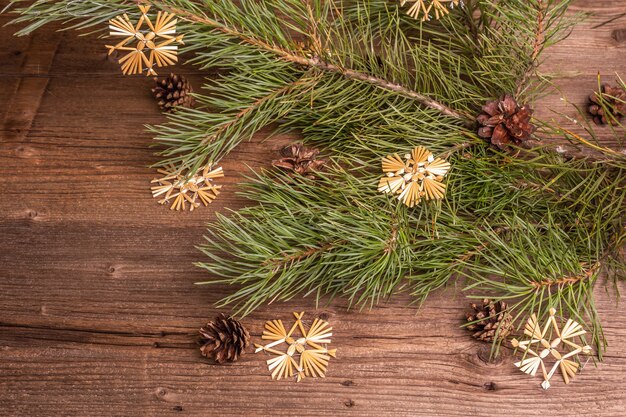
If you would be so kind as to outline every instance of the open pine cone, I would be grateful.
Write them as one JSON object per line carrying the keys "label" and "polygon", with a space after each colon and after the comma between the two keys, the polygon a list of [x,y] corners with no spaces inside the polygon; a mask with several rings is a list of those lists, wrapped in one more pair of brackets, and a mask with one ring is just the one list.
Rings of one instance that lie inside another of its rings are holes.
{"label": "open pine cone", "polygon": [[152,90],[154,96],[157,100],[158,104],[162,111],[167,112],[172,112],[177,106],[188,107],[192,107],[194,103],[194,99],[191,95],[192,91],[192,87],[185,77],[173,73],[161,80],[155,77],[156,86]]}
{"label": "open pine cone", "polygon": [[533,111],[528,104],[520,107],[512,96],[508,94],[499,99],[487,102],[483,107],[481,112],[476,119],[479,125],[477,133],[479,137],[489,140],[489,142],[500,149],[505,150],[510,144],[519,145],[530,139],[535,127],[530,123]]}
{"label": "open pine cone", "polygon": [[506,310],[508,305],[502,301],[493,302],[485,298],[482,303],[478,305],[473,303],[470,305],[473,311],[466,314],[467,323],[473,323],[466,326],[467,329],[473,332],[472,336],[479,340],[487,342],[492,342],[496,336],[501,340],[510,334],[513,328],[512,317]]}
{"label": "open pine cone", "polygon": [[292,176],[298,174],[311,179],[315,179],[315,172],[320,171],[323,167],[326,161],[316,158],[319,153],[319,150],[305,147],[301,144],[297,143],[284,147],[280,152],[282,158],[271,162],[273,166],[286,171]]}
{"label": "open pine cone", "polygon": [[249,344],[250,335],[240,322],[221,313],[216,319],[200,329],[201,343],[202,345],[200,349],[203,356],[212,358],[218,363],[222,363],[227,361],[234,362],[242,355]]}
{"label": "open pine cone", "polygon": [[[587,109],[593,120],[597,125],[608,124],[606,123],[615,124],[621,120],[626,114],[626,90],[620,87],[615,87],[605,84],[601,86],[600,91],[592,93],[589,97],[589,101]],[[607,117],[605,110],[609,110],[611,117]],[[604,109],[601,104],[604,104]]]}

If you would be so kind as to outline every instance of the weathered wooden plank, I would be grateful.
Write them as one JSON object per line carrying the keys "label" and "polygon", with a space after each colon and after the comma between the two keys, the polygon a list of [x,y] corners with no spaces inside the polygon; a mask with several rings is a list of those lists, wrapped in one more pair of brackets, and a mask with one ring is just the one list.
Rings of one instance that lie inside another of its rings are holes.
{"label": "weathered wooden plank", "polygon": [[[626,363],[623,356],[610,355],[597,370],[590,364],[568,388],[559,382],[546,393],[538,389],[538,380],[532,380],[511,368],[509,351],[498,363],[487,364],[482,360],[485,352],[458,327],[459,307],[447,293],[434,298],[418,316],[398,303],[360,314],[349,314],[331,309],[326,311],[337,330],[336,345],[339,349],[339,358],[331,364],[327,379],[301,383],[268,381],[262,357],[250,354],[234,365],[219,366],[204,361],[192,346],[194,333],[167,333],[163,335],[96,333],[28,328],[11,328],[11,339],[5,340],[0,370],[4,381],[11,380],[3,389],[9,414],[27,410],[29,415],[43,414],[52,409],[60,409],[71,415],[127,415],[139,409],[141,415],[161,415],[180,405],[190,415],[212,415],[211,410],[224,415],[239,415],[246,408],[254,415],[287,414],[296,411],[304,416],[347,413],[354,415],[456,415],[481,414],[497,405],[498,412],[515,415],[574,415],[594,404],[594,415],[620,415],[624,399],[622,372]],[[608,318],[607,332],[611,340],[618,333],[624,338],[624,323],[614,323]],[[255,331],[253,337],[258,338],[261,321],[251,317],[250,324]],[[189,321],[185,306],[181,306],[181,319]],[[601,312],[605,316],[617,313],[616,309]],[[535,405],[536,409],[528,409],[529,398]],[[266,312],[253,317],[267,316]]]}

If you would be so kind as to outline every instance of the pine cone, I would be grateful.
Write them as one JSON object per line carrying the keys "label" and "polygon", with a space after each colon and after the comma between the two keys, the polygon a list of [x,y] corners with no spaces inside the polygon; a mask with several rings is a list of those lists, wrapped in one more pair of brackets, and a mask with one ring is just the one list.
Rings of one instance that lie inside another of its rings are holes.
{"label": "pine cone", "polygon": [[249,344],[250,335],[240,322],[221,313],[216,319],[200,329],[201,343],[202,345],[200,349],[203,356],[212,358],[218,363],[222,363],[227,361],[234,362],[242,355]]}
{"label": "pine cone", "polygon": [[482,112],[477,116],[477,120],[479,127],[477,132],[478,136],[485,139],[489,139],[491,143],[500,149],[505,150],[511,144],[519,145],[530,139],[535,127],[530,123],[533,111],[528,105],[520,106],[512,96],[507,94],[498,100],[490,101],[482,108]]}
{"label": "pine cone", "polygon": [[510,334],[513,328],[512,317],[506,310],[508,305],[502,301],[494,302],[484,298],[482,305],[470,304],[474,312],[466,313],[466,318],[468,322],[473,323],[466,326],[468,330],[475,332],[471,335],[476,339],[487,342],[492,342],[498,332],[497,339],[503,339]]}
{"label": "pine cone", "polygon": [[283,148],[280,152],[282,158],[271,162],[273,166],[287,171],[291,175],[299,174],[311,179],[315,179],[315,172],[319,171],[324,168],[325,160],[315,159],[319,153],[319,150],[305,147],[301,144],[293,144]]}
{"label": "pine cone", "polygon": [[192,87],[185,77],[173,73],[161,80],[155,77],[156,86],[152,90],[154,96],[157,100],[158,104],[162,111],[167,112],[172,112],[177,106],[188,107],[192,107],[194,103],[194,98],[190,95],[192,92]]}
{"label": "pine cone", "polygon": [[[623,116],[626,116],[626,90],[620,87],[614,87],[607,84],[603,84],[599,92],[594,92],[589,96],[588,111],[592,117],[593,121],[598,125],[610,123],[611,124],[615,124],[621,120]],[[609,111],[612,117],[607,117],[605,110]]]}

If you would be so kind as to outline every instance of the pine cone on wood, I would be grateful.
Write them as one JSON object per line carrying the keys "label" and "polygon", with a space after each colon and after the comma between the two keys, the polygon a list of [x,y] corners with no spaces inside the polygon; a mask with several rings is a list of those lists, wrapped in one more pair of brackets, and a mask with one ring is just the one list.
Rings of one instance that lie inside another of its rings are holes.
{"label": "pine cone on wood", "polygon": [[474,303],[470,304],[473,311],[466,314],[467,323],[472,323],[465,327],[474,333],[471,335],[478,340],[488,342],[492,342],[496,336],[501,340],[510,334],[513,328],[512,317],[506,310],[508,305],[502,301],[494,302],[484,298],[483,303],[478,305]]}
{"label": "pine cone on wood", "polygon": [[500,149],[505,150],[510,144],[519,145],[530,139],[535,127],[531,124],[532,110],[528,104],[520,107],[512,96],[508,94],[499,99],[487,102],[483,107],[481,112],[477,117],[477,121],[479,125],[477,133],[479,137],[489,140],[489,142]]}
{"label": "pine cone on wood", "polygon": [[152,90],[154,96],[157,100],[158,104],[162,111],[167,112],[172,112],[177,106],[186,107],[192,107],[194,103],[194,99],[191,95],[192,91],[192,87],[186,78],[180,75],[171,73],[168,77],[160,80],[155,77],[156,86]]}
{"label": "pine cone on wood", "polygon": [[244,353],[249,344],[250,335],[240,322],[223,314],[216,317],[215,322],[210,322],[205,326],[200,329],[201,343],[202,345],[200,349],[203,356],[214,359],[218,363],[223,363],[227,361],[234,362]]}
{"label": "pine cone on wood", "polygon": [[[609,124],[617,124],[626,114],[626,89],[619,87],[614,87],[607,84],[603,84],[599,92],[595,92],[590,95],[587,109],[593,120],[598,125]],[[605,114],[608,110],[609,115]]]}
{"label": "pine cone on wood", "polygon": [[271,162],[273,166],[288,172],[292,176],[298,174],[311,179],[315,179],[315,173],[322,169],[326,161],[316,158],[319,153],[319,150],[312,148],[308,148],[299,143],[284,147],[280,152],[282,158]]}

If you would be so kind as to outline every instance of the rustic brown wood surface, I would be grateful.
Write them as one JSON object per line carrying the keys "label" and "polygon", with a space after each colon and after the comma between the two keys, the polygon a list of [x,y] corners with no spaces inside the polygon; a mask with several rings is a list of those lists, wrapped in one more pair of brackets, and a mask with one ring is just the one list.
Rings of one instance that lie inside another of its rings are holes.
{"label": "rustic brown wood surface", "polygon": [[[481,415],[626,416],[626,311],[601,284],[597,289],[597,304],[609,345],[604,361],[596,368],[590,362],[568,387],[557,378],[549,391],[540,389],[540,378],[532,379],[513,367],[509,349],[496,363],[488,363],[488,347],[475,341],[460,326],[467,303],[456,284],[430,298],[420,311],[402,294],[370,311],[347,311],[341,299],[317,311],[311,298],[263,307],[244,320],[257,342],[265,319],[288,318],[294,310],[327,315],[334,328],[338,359],[331,362],[326,379],[271,382],[262,355],[247,354],[236,364],[219,366],[202,358],[195,344],[197,329],[218,311],[211,305],[228,292],[228,288],[192,284],[208,277],[191,263],[202,258],[193,246],[201,242],[205,224],[217,213],[246,204],[235,195],[247,165],[265,166],[287,138],[243,144],[225,160],[225,191],[210,208],[178,214],[153,201],[148,186],[155,173],[147,166],[157,160],[150,148],[151,138],[142,125],[164,121],[149,93],[150,79],[122,76],[117,65],[108,59],[101,40],[46,28],[29,37],[12,38],[12,27],[0,31],[0,292],[0,416],[75,416],[262,415],[337,416]],[[563,95],[580,106],[595,85],[598,70],[609,79],[626,68],[626,16],[610,21],[626,11],[625,0],[577,1],[572,11],[593,11],[597,14],[578,27],[569,39],[549,51],[543,69],[556,72]],[[539,107],[564,110],[572,115],[555,94],[545,98]],[[202,77],[191,68],[182,69],[198,87]],[[9,20],[0,16],[0,26]]]}

